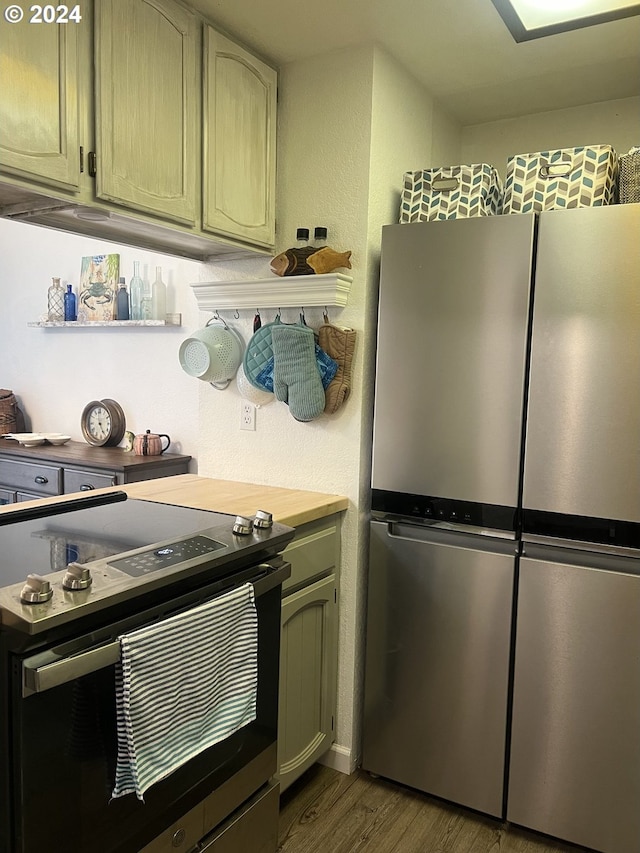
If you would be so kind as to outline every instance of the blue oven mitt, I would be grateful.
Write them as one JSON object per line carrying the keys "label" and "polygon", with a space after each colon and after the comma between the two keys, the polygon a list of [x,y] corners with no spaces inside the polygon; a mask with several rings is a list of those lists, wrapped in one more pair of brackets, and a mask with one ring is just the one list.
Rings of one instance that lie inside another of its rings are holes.
{"label": "blue oven mitt", "polygon": [[[338,363],[333,359],[316,343],[315,346],[315,354],[317,366],[319,371],[324,389],[326,389],[334,378],[338,369]],[[264,365],[254,377],[254,383],[267,391],[273,392],[274,357],[272,355]]]}
{"label": "blue oven mitt", "polygon": [[274,364],[273,376],[274,392],[278,400],[288,403],[291,414],[297,420],[306,422],[318,417],[324,411],[325,399],[324,387],[316,361],[314,333],[310,328],[300,325],[282,325],[272,329],[272,337]]}

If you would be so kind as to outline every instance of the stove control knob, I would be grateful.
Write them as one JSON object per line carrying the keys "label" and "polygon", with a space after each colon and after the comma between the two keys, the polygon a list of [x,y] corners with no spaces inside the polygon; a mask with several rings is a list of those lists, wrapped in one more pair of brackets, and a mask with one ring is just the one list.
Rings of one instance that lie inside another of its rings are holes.
{"label": "stove control knob", "polygon": [[21,601],[30,604],[35,604],[49,601],[54,594],[49,581],[37,574],[29,574],[20,594]]}
{"label": "stove control knob", "polygon": [[241,535],[247,535],[252,532],[253,524],[253,519],[237,515],[232,530],[234,534]]}
{"label": "stove control knob", "polygon": [[67,566],[67,570],[63,578],[62,585],[65,590],[73,591],[86,590],[92,583],[92,579],[89,568],[76,562],[72,562]]}
{"label": "stove control knob", "polygon": [[272,513],[262,510],[258,510],[255,517],[254,522],[254,526],[259,529],[267,529],[272,527],[273,523]]}

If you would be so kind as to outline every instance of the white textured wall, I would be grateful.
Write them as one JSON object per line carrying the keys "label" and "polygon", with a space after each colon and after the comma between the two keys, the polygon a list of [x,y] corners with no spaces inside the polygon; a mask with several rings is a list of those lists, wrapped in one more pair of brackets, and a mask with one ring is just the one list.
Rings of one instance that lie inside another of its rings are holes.
{"label": "white textured wall", "polygon": [[[0,292],[3,306],[0,312],[0,386],[12,389],[18,396],[33,431],[54,431],[71,435],[74,440],[82,440],[80,416],[88,401],[108,397],[118,400],[126,413],[127,427],[138,433],[146,429],[171,435],[171,451],[198,456],[197,408],[198,404],[198,383],[183,372],[178,361],[179,344],[187,334],[186,328],[197,324],[197,309],[188,282],[198,278],[199,263],[16,222],[0,219]],[[28,328],[26,323],[36,321],[47,312],[47,290],[54,275],[72,284],[77,292],[82,256],[108,252],[120,253],[121,271],[129,283],[135,259],[147,266],[151,282],[155,276],[155,265],[162,265],[164,281],[168,284],[168,311],[182,313],[184,328],[102,328],[96,329]]]}
{"label": "white textured wall", "polygon": [[[348,305],[343,310],[328,309],[332,322],[357,329],[352,395],[338,413],[307,423],[295,422],[284,403],[274,402],[258,410],[256,432],[239,431],[241,399],[235,386],[224,392],[202,389],[200,410],[201,428],[200,474],[347,495],[351,508],[344,519],[342,541],[343,571],[340,594],[340,660],[337,741],[349,750],[352,744],[354,672],[357,558],[361,531],[358,513],[361,479],[361,426],[363,402],[363,323],[367,275],[367,216],[371,106],[372,49],[350,50],[285,66],[280,73],[277,217],[277,238],[279,251],[294,245],[296,227],[327,226],[328,244],[338,250],[352,250],[352,268],[353,283]],[[218,280],[245,275],[256,277],[269,276],[268,263],[258,261],[243,264],[211,265],[203,277]],[[253,312],[244,312],[238,322],[229,314],[224,315],[248,340]],[[307,323],[316,328],[322,321],[322,309],[306,310]],[[298,310],[284,310],[282,318],[286,323],[298,320]],[[275,313],[261,306],[263,322],[272,320]]]}
{"label": "white textured wall", "polygon": [[485,162],[493,164],[504,180],[508,156],[516,154],[594,144],[609,144],[620,154],[624,154],[634,145],[640,145],[640,97],[634,97],[597,103],[561,110],[539,113],[521,117],[465,127],[462,133],[462,162]]}
{"label": "white textured wall", "polygon": [[370,245],[373,251],[379,248],[380,238],[379,229],[382,225],[398,221],[404,172],[440,165],[442,161],[457,162],[459,157],[460,129],[449,120],[423,86],[412,77],[386,52],[377,47],[375,54],[372,106],[372,132],[369,211]]}

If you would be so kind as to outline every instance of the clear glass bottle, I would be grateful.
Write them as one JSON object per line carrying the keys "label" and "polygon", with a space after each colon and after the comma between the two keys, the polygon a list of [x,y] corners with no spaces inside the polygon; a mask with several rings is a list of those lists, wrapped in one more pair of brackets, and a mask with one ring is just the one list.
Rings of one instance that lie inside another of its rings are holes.
{"label": "clear glass bottle", "polygon": [[67,284],[66,292],[64,295],[64,321],[77,321],[76,296],[73,292],[71,284]]}
{"label": "clear glass bottle", "polygon": [[144,284],[139,271],[140,261],[133,261],[134,273],[130,281],[130,318],[133,320],[140,320],[144,319],[142,314],[143,310]]}
{"label": "clear glass bottle", "polygon": [[65,292],[60,283],[60,278],[53,277],[52,284],[48,289],[48,321],[64,321],[64,300]]}
{"label": "clear glass bottle", "polygon": [[116,320],[129,320],[130,318],[129,298],[124,277],[119,277],[119,286],[116,299]]}
{"label": "clear glass bottle", "polygon": [[160,266],[157,266],[155,279],[152,285],[152,319],[165,321],[166,317],[166,299],[167,291],[166,286],[162,279],[162,271]]}
{"label": "clear glass bottle", "polygon": [[152,319],[152,303],[150,287],[148,281],[143,281],[143,289],[141,303],[141,320],[148,320]]}

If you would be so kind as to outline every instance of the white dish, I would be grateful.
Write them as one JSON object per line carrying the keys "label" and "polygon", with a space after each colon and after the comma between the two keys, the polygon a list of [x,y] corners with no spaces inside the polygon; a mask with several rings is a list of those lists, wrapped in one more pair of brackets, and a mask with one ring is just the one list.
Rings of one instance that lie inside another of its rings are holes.
{"label": "white dish", "polygon": [[45,437],[33,437],[29,438],[18,439],[20,444],[26,447],[31,447],[41,445],[45,443]]}
{"label": "white dish", "polygon": [[45,440],[45,435],[40,433],[13,433],[6,436],[16,440],[21,444],[28,446],[32,446],[36,444],[42,444]]}
{"label": "white dish", "polygon": [[3,437],[16,440],[21,444],[28,447],[41,445],[47,442],[53,445],[62,445],[70,441],[70,436],[59,433],[13,433],[11,434],[5,434]]}
{"label": "white dish", "polygon": [[70,441],[70,436],[59,434],[44,434],[44,437],[48,443],[58,446],[63,445],[69,441]]}

